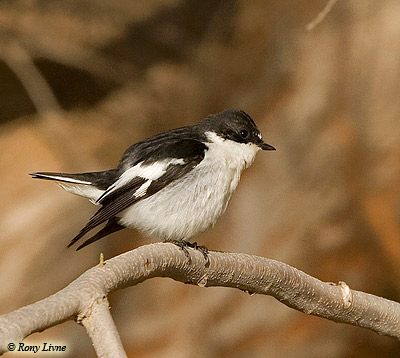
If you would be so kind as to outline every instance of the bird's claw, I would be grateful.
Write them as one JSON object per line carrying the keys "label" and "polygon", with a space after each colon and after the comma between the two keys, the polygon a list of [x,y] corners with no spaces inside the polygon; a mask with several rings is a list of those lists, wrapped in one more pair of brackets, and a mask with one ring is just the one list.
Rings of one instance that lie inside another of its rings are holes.
{"label": "bird's claw", "polygon": [[182,249],[186,257],[187,257],[190,265],[192,262],[189,252],[186,247],[194,248],[193,249],[197,250],[202,253],[206,262],[205,266],[208,267],[210,264],[209,256],[208,255],[208,251],[209,251],[207,247],[202,245],[198,245],[197,242],[191,243],[182,239],[180,240],[168,240],[164,242],[167,242],[172,243]]}

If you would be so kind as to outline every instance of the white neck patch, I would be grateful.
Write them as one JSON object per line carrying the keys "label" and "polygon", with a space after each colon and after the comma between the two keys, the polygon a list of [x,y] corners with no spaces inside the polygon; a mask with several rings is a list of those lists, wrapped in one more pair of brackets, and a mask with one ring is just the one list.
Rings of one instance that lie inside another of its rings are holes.
{"label": "white neck patch", "polygon": [[212,152],[221,157],[223,160],[231,162],[233,166],[237,165],[238,167],[242,166],[238,163],[243,163],[243,169],[249,167],[254,160],[256,154],[261,148],[253,143],[240,143],[227,139],[223,138],[214,132],[205,132],[207,139],[211,142],[205,144],[209,147],[209,151],[205,152]]}

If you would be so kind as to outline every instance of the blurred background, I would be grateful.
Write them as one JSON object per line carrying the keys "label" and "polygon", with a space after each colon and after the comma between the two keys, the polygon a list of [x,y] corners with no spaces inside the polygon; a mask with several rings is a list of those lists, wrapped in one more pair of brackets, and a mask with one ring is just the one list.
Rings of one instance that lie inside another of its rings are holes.
{"label": "blurred background", "polygon": [[[400,2],[396,0],[339,0],[321,23],[309,32],[306,27],[326,5],[328,0],[289,1],[148,0],[78,1],[17,0],[0,2],[0,283],[0,315],[45,297],[64,287],[87,269],[98,263],[100,251],[108,258],[151,241],[132,230],[123,230],[78,252],[65,247],[96,209],[86,200],[69,194],[50,182],[31,180],[27,173],[38,171],[82,172],[115,168],[123,151],[134,142],[175,127],[195,124],[207,115],[228,108],[240,108],[253,115],[266,141],[277,148],[277,152],[262,152],[244,175],[226,213],[214,228],[196,239],[210,249],[255,254],[283,261],[327,282],[345,281],[351,288],[400,301]],[[110,295],[111,310],[128,355],[132,357],[399,357],[400,342],[362,329],[295,312],[270,297],[246,294],[232,289],[191,287],[161,277]],[[96,357],[84,328],[71,321],[28,337],[27,343],[67,344],[67,357]]]}

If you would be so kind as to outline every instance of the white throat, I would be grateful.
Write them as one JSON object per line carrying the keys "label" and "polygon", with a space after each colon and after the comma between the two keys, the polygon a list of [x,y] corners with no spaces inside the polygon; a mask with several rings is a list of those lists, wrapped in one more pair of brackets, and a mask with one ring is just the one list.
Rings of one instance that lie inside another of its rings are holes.
{"label": "white throat", "polygon": [[[256,154],[261,148],[256,145],[252,143],[241,143],[235,142],[231,140],[222,138],[214,132],[206,132],[206,137],[211,142],[206,144],[209,147],[208,154],[212,156],[221,160],[225,161],[229,167],[237,168],[240,172],[244,169],[249,167],[253,162],[255,158]],[[207,158],[207,151],[206,156]]]}

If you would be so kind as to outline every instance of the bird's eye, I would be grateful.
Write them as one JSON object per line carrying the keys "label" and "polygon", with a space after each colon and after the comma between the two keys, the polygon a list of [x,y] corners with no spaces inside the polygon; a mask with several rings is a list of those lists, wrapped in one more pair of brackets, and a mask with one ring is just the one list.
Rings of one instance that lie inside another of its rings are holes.
{"label": "bird's eye", "polygon": [[247,130],[241,130],[240,132],[240,136],[244,139],[246,139],[248,137],[249,133]]}

